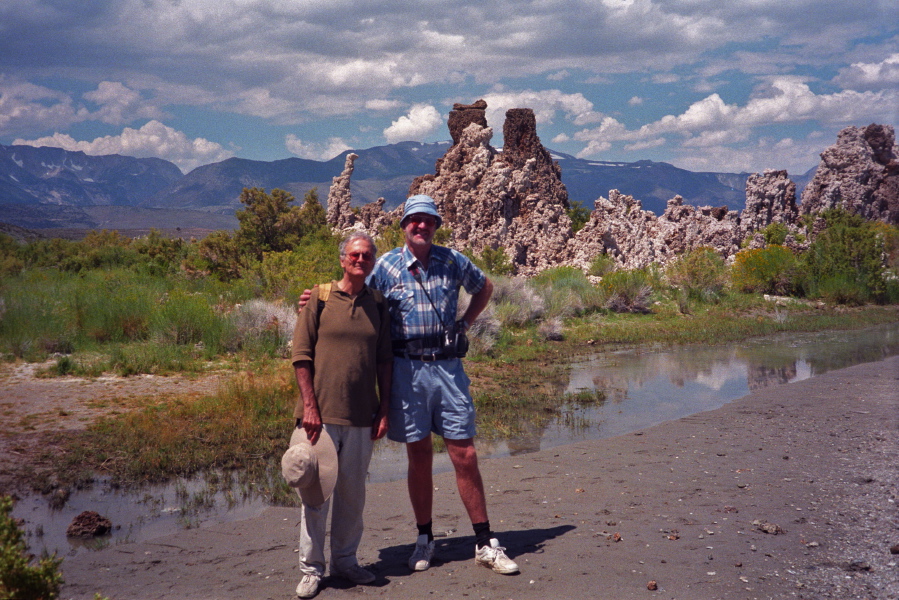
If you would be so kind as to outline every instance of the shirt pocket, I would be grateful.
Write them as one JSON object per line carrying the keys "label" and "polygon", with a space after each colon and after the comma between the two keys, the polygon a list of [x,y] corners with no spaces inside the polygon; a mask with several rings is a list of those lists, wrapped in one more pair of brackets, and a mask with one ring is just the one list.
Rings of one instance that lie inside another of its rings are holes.
{"label": "shirt pocket", "polygon": [[415,304],[415,300],[414,293],[400,284],[390,289],[387,294],[387,298],[391,308],[398,312],[398,316],[405,318],[412,314]]}

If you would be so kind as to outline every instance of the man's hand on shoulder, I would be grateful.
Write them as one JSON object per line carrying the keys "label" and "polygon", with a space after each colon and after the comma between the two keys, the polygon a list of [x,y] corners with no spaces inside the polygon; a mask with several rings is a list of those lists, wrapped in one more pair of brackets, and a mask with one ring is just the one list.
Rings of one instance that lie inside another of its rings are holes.
{"label": "man's hand on shoulder", "polygon": [[[309,300],[311,296],[312,291],[309,289],[305,289],[301,295],[298,301],[298,310],[297,308],[298,314],[305,307]],[[312,287],[318,287],[317,284]]]}

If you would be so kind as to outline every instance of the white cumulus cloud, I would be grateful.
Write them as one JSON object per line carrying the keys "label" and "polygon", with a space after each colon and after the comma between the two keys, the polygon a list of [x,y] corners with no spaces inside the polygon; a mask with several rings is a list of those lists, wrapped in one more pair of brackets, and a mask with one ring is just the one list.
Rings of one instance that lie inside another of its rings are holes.
{"label": "white cumulus cloud", "polygon": [[389,143],[394,143],[402,141],[421,141],[439,129],[443,124],[443,118],[434,106],[425,104],[416,104],[410,110],[408,114],[400,117],[384,130],[383,134]]}
{"label": "white cumulus cloud", "polygon": [[842,69],[834,81],[843,87],[856,90],[876,90],[891,87],[899,86],[899,53],[895,53],[879,63],[853,63],[849,67]]}
{"label": "white cumulus cloud", "polygon": [[154,119],[163,117],[163,113],[153,106],[145,103],[142,99],[140,93],[127,87],[119,82],[101,81],[97,90],[83,94],[84,98],[100,106],[98,110],[91,114],[91,119],[114,125],[121,125],[137,119],[149,118]]}
{"label": "white cumulus cloud", "polygon": [[57,133],[53,135],[33,140],[16,139],[13,143],[17,145],[46,146],[57,147],[73,151],[81,151],[91,155],[102,155],[117,154],[141,158],[156,157],[168,160],[179,166],[185,172],[204,164],[221,161],[231,157],[234,153],[224,149],[221,145],[202,138],[190,139],[183,133],[154,120],[137,129],[124,128],[120,135],[99,137],[91,141],[79,141],[67,134]]}
{"label": "white cumulus cloud", "polygon": [[11,78],[0,74],[0,135],[22,134],[34,129],[64,129],[89,117],[89,111],[83,107],[77,107],[66,94],[41,86]]}
{"label": "white cumulus cloud", "polygon": [[[806,83],[795,78],[778,77],[758,87],[743,106],[726,103],[719,94],[714,93],[692,104],[681,115],[668,115],[636,129],[629,129],[614,118],[605,118],[599,127],[582,130],[574,134],[573,139],[588,143],[578,156],[587,158],[609,150],[615,142],[630,142],[628,149],[643,149],[659,145],[657,140],[665,136],[681,140],[681,148],[700,148],[715,149],[719,156],[725,156],[721,149],[730,144],[746,141],[761,128],[774,124],[794,124],[814,121],[833,125],[857,122],[869,122],[888,119],[899,102],[899,89],[861,92],[849,90],[828,94],[816,94]],[[757,148],[751,146],[748,150],[755,158],[746,163],[746,167],[768,160],[769,141]]]}
{"label": "white cumulus cloud", "polygon": [[601,121],[604,115],[595,111],[593,103],[580,93],[569,94],[555,89],[548,90],[495,91],[485,95],[483,99],[488,103],[486,114],[488,123],[496,131],[502,131],[506,111],[512,108],[531,108],[534,112],[538,125],[551,125],[560,112],[566,120],[580,126]]}
{"label": "white cumulus cloud", "polygon": [[312,160],[325,161],[330,160],[344,151],[352,149],[342,138],[336,137],[331,137],[324,143],[315,143],[305,142],[293,134],[288,134],[285,138],[285,146],[288,151],[298,157]]}

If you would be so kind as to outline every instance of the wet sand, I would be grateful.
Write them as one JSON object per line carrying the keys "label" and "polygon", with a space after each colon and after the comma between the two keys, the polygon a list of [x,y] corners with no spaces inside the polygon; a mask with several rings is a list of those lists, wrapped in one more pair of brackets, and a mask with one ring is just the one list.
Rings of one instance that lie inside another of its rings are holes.
{"label": "wet sand", "polygon": [[[482,461],[492,525],[502,543],[521,568],[520,575],[502,577],[473,562],[474,537],[455,489],[452,472],[435,475],[435,525],[438,558],[428,572],[411,574],[406,565],[416,533],[404,481],[369,484],[365,533],[358,557],[379,576],[372,586],[354,586],[338,578],[325,577],[319,599],[378,597],[402,599],[439,598],[537,599],[556,598],[660,598],[685,600],[777,598],[896,599],[899,591],[899,533],[899,356],[879,362],[858,365],[787,385],[762,389],[723,407],[619,437],[573,444],[524,455]],[[92,599],[97,592],[112,599],[292,599],[298,579],[296,548],[298,509],[271,508],[255,519],[184,532],[141,543],[120,545],[66,559],[61,567],[66,581],[60,598]]]}

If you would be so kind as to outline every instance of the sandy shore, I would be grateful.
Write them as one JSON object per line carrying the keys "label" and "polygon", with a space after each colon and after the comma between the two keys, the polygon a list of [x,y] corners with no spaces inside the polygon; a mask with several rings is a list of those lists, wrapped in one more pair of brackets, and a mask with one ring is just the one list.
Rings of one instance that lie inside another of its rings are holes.
{"label": "sandy shore", "polygon": [[[444,534],[437,542],[438,559],[428,572],[410,574],[405,564],[416,536],[404,481],[370,484],[360,559],[379,576],[373,586],[353,586],[337,578],[325,578],[318,598],[485,598],[489,599],[604,598],[665,598],[686,600],[775,598],[892,599],[899,597],[899,556],[890,552],[899,542],[899,356],[881,362],[859,365],[788,385],[763,389],[724,407],[619,437],[482,462],[493,529],[522,568],[519,576],[500,576],[473,563],[473,535],[449,472],[436,476],[435,530]],[[60,598],[89,599],[97,592],[112,599],[294,599],[298,510],[270,509],[256,519],[183,532],[143,543],[122,545],[64,560],[62,568],[66,582]],[[655,580],[657,591],[646,589]]]}

